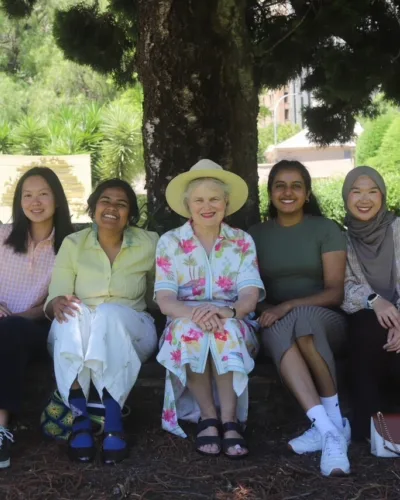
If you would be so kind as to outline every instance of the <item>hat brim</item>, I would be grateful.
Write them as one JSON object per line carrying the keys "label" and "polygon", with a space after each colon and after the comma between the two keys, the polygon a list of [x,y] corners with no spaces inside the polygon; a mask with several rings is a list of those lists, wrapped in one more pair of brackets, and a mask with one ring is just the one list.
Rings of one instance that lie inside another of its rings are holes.
{"label": "hat brim", "polygon": [[225,183],[229,188],[229,202],[226,215],[230,215],[238,211],[246,203],[248,196],[248,187],[246,182],[239,176],[231,172],[225,170],[207,169],[199,171],[190,171],[180,174],[170,181],[166,189],[166,200],[171,209],[180,215],[186,218],[190,218],[191,216],[183,201],[183,195],[187,187],[188,183],[196,179],[205,178],[211,178],[219,180]]}

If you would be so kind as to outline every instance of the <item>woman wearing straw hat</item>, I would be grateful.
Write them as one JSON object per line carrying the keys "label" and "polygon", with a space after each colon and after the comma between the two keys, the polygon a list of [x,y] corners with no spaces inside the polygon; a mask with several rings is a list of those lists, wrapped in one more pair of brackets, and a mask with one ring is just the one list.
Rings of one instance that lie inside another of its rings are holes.
{"label": "woman wearing straw hat", "polygon": [[[224,217],[237,211],[245,204],[248,194],[247,184],[238,176],[226,171],[210,160],[201,160],[188,171],[174,178],[167,187],[166,198],[170,207],[180,215],[189,219],[184,225],[163,235],[157,246],[155,295],[161,311],[169,317],[160,343],[161,347],[157,359],[167,369],[162,424],[164,429],[182,437],[187,436],[178,424],[178,419],[198,422],[195,448],[201,454],[217,456],[222,451],[230,458],[242,458],[249,453],[242,435],[242,425],[247,420],[248,394],[247,390],[248,374],[254,367],[253,359],[259,348],[255,332],[258,324],[250,318],[258,303],[266,296],[258,270],[254,242],[248,234],[241,230],[232,228],[223,222]],[[221,408],[218,415],[217,405]]]}

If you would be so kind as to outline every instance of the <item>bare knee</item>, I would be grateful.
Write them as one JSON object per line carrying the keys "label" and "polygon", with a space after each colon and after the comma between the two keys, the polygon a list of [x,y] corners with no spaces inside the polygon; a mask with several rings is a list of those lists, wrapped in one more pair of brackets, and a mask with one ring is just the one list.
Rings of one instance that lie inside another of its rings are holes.
{"label": "bare knee", "polygon": [[307,336],[303,336],[296,339],[296,343],[298,347],[302,354],[309,353],[315,350],[315,347],[313,335],[305,335]]}
{"label": "bare knee", "polygon": [[209,380],[211,377],[211,366],[209,358],[205,364],[205,368],[203,372],[197,372],[193,371],[189,363],[185,365],[187,378],[193,381]]}

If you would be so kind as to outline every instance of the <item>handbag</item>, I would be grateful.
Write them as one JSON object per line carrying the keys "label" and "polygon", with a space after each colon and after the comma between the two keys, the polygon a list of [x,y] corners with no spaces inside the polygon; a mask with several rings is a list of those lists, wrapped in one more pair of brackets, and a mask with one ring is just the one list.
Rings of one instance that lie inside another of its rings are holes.
{"label": "handbag", "polygon": [[371,417],[371,453],[377,457],[394,458],[400,457],[400,414],[383,414],[382,412],[378,412]]}
{"label": "handbag", "polygon": [[[72,431],[72,425],[74,419],[70,408],[65,405],[58,390],[55,390],[52,394],[40,417],[40,426],[45,437],[61,441],[67,441]],[[104,430],[105,414],[105,406],[101,403],[88,401],[87,406],[88,413],[92,424],[94,436],[102,434]],[[126,404],[121,412],[123,418],[130,414],[130,409]]]}

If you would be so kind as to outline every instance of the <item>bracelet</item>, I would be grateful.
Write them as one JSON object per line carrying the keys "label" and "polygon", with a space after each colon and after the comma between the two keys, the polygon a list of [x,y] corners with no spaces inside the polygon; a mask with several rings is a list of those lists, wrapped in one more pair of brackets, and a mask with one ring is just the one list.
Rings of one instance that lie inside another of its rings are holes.
{"label": "bracelet", "polygon": [[236,314],[236,310],[235,307],[231,306],[227,306],[233,313],[232,319],[235,318],[237,313]]}

